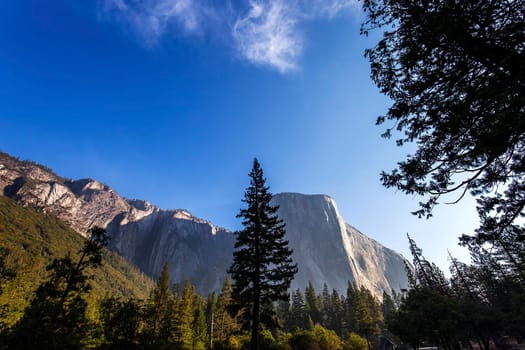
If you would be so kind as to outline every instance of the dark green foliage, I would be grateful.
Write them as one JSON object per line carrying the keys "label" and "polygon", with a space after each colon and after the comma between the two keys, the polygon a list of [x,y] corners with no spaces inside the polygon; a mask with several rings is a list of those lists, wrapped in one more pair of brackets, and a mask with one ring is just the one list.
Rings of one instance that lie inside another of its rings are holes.
{"label": "dark green foliage", "polygon": [[[357,289],[353,284],[349,283],[346,298],[334,290],[330,294],[326,285],[320,294],[317,294],[311,284],[305,288],[305,294],[309,294],[310,304],[316,305],[316,308],[320,322],[313,322],[311,315],[306,310],[313,309],[306,300],[299,288],[292,295],[291,305],[278,307],[278,314],[286,331],[294,333],[291,341],[296,343],[308,342],[312,334],[307,335],[308,332],[319,332],[320,328],[332,331],[338,338],[348,340],[349,333],[353,333],[365,341],[367,348],[378,348],[381,336],[391,336],[384,326],[382,308],[380,304],[372,294],[364,287]],[[395,307],[389,295],[385,294],[387,304],[390,299],[390,307],[389,312],[394,312]],[[317,345],[322,346],[322,342]]]}
{"label": "dark green foliage", "polygon": [[388,327],[393,318],[396,313],[398,305],[395,300],[399,300],[399,298],[395,291],[392,291],[392,296],[384,292],[383,295],[381,307],[381,313],[383,317],[383,322],[381,332],[381,339],[380,341],[384,342],[386,341],[390,342],[399,343],[399,342],[395,335],[390,331]]}
{"label": "dark green foliage", "polygon": [[525,54],[525,6],[523,1],[428,1],[364,0],[364,8],[369,18],[362,26],[363,32],[379,27],[384,30],[383,37],[375,47],[365,52],[371,63],[372,79],[393,102],[386,116],[378,117],[378,125],[390,119],[393,125],[384,135],[390,137],[392,128],[403,134],[397,142],[400,146],[407,142],[417,143],[417,150],[391,172],[381,174],[384,186],[396,188],[408,194],[416,194],[428,197],[416,214],[429,217],[434,206],[442,196],[455,192],[458,202],[467,191],[476,197],[481,224],[474,236],[463,236],[463,244],[482,246],[487,243],[495,252],[494,257],[525,286],[525,236],[523,222],[525,199]]}
{"label": "dark green foliage", "polygon": [[174,296],[170,290],[170,278],[168,266],[166,262],[163,266],[163,270],[159,278],[155,287],[151,292],[149,298],[146,302],[145,313],[145,324],[142,336],[146,344],[152,347],[162,349],[168,348],[173,340],[173,319],[177,311]]}
{"label": "dark green foliage", "polygon": [[168,324],[172,315],[173,301],[173,297],[170,291],[170,278],[168,265],[167,262],[163,265],[163,269],[156,286],[153,290],[150,297],[152,316],[152,328],[153,336],[157,338],[161,334],[168,338],[168,335],[166,329],[170,328]]}
{"label": "dark green foliage", "polygon": [[348,333],[356,330],[356,324],[354,314],[355,300],[357,292],[355,285],[349,281],[347,286],[346,297],[344,301],[344,309],[345,311],[343,317],[344,333]]}
{"label": "dark green foliage", "polygon": [[195,294],[195,287],[191,285],[189,281],[185,282],[184,288],[181,295],[177,284],[170,290],[170,281],[168,265],[166,263],[160,276],[156,286],[152,291],[150,297],[146,303],[144,318],[144,328],[141,334],[143,340],[143,344],[149,348],[158,349],[168,349],[175,348],[185,350],[200,349],[204,349],[208,340],[204,298]]}
{"label": "dark green foliage", "polygon": [[505,347],[504,342],[510,339],[523,343],[525,300],[522,286],[500,263],[492,257],[492,253],[478,247],[477,251],[471,250],[473,265],[464,264],[451,257],[451,277],[448,281],[436,266],[425,259],[414,241],[409,239],[412,253],[414,257],[414,284],[406,296],[401,301],[397,310],[384,306],[388,311],[387,321],[389,330],[402,341],[414,347],[423,346],[439,346],[447,350],[464,348],[466,344],[476,344],[480,349],[489,350],[494,343],[499,348]]}
{"label": "dark green foliage", "polygon": [[16,271],[13,267],[9,266],[8,267],[7,259],[10,254],[10,250],[8,248],[4,247],[0,247],[0,296],[2,293],[2,288],[4,283],[16,277]]}
{"label": "dark green foliage", "polygon": [[448,283],[444,276],[443,272],[434,264],[425,259],[422,254],[422,250],[416,245],[415,241],[411,239],[409,235],[407,234],[410,250],[413,257],[413,262],[414,270],[410,272],[413,273],[412,279],[416,279],[412,282],[418,285],[422,285],[437,290],[443,294],[449,294]]}
{"label": "dark green foliage", "polygon": [[[8,256],[9,256],[10,250],[4,247],[0,247],[0,295],[2,295],[4,282],[5,283],[15,278],[16,276],[16,270],[8,265],[6,261]],[[8,305],[0,305],[0,343],[2,340],[2,336],[1,332],[8,327],[7,321],[8,315]]]}
{"label": "dark green foliage", "polygon": [[260,349],[269,350],[282,350],[278,343],[276,341],[273,335],[268,329],[265,329],[260,332],[259,345]]}
{"label": "dark green foliage", "polygon": [[[51,349],[59,347],[66,349],[84,348],[107,349],[174,349],[205,350],[209,344],[210,314],[214,310],[216,334],[214,344],[214,349],[248,349],[250,344],[250,336],[240,331],[240,325],[226,312],[234,301],[231,297],[232,287],[228,278],[218,298],[212,294],[206,303],[203,298],[197,295],[193,286],[187,281],[181,293],[178,287],[169,288],[169,271],[166,264],[148,300],[126,299],[114,297],[107,297],[102,300],[91,319],[87,318],[87,296],[81,282],[87,281],[80,278],[71,279],[79,282],[78,286],[70,289],[71,294],[76,290],[83,290],[82,297],[66,302],[70,311],[66,318],[54,318],[55,323],[66,319],[68,336],[58,332],[42,332],[38,330],[30,337],[52,338],[53,342],[37,340]],[[300,306],[303,322],[308,330],[295,329],[294,334],[284,332],[276,327],[280,323],[271,305],[265,304],[261,313],[261,325],[263,329],[259,338],[260,349],[277,350],[289,350],[293,348],[308,349],[351,349],[351,345],[333,330],[319,324],[307,324],[304,297],[298,289],[294,294]],[[330,305],[339,304],[339,308],[344,310],[344,300],[335,291],[330,295],[325,288],[323,295]],[[29,332],[29,327],[20,328],[16,325],[12,342],[22,348],[30,346],[18,337],[19,331]],[[59,271],[66,271],[77,266],[67,256],[60,264],[51,266]],[[281,300],[283,306],[280,314],[286,319],[292,320],[290,304]],[[37,313],[30,306],[22,320],[42,318],[43,312]],[[326,307],[322,306],[319,311],[322,320],[329,319],[327,314],[334,306]],[[39,307],[38,310],[51,310],[54,304]],[[310,285],[310,293],[316,297],[312,300],[321,300]],[[86,264],[97,259],[84,259]],[[59,299],[60,293],[54,293],[55,299]]]}
{"label": "dark green foliage", "polygon": [[177,288],[169,289],[169,271],[166,263],[156,286],[152,291],[149,299],[145,301],[130,300],[124,301],[113,298],[106,299],[101,303],[100,314],[101,327],[104,335],[102,349],[124,348],[137,349],[158,349],[202,350],[206,349],[209,342],[208,329],[205,300],[195,293],[195,288],[187,281],[181,294]]}
{"label": "dark green foliage", "polygon": [[348,337],[345,341],[344,348],[344,350],[367,350],[368,348],[368,344],[367,340],[357,334],[353,332],[351,332]]}
{"label": "dark green foliage", "polygon": [[241,210],[237,217],[243,218],[244,229],[237,233],[233,262],[229,270],[234,281],[233,292],[234,298],[241,306],[252,305],[251,319],[252,331],[251,349],[257,349],[261,306],[276,300],[288,298],[287,291],[294,276],[297,271],[297,265],[293,263],[291,257],[292,251],[288,246],[288,241],[284,239],[285,231],[285,225],[277,216],[278,207],[270,205],[272,196],[267,186],[259,162],[255,158],[250,175],[250,186],[246,189],[244,198],[247,208]]}
{"label": "dark green foliage", "polygon": [[294,330],[299,328],[302,329],[306,329],[308,326],[307,318],[306,307],[304,296],[300,289],[297,289],[292,296],[292,300],[290,312],[290,316],[285,319],[289,319],[288,330]]}
{"label": "dark green foliage", "polygon": [[177,310],[178,308],[177,321],[179,321],[175,324],[174,335],[175,341],[179,349],[185,350],[189,350],[193,349],[193,334],[192,329],[194,313],[194,303],[193,305],[195,294],[194,287],[186,280],[181,299],[178,301]]}
{"label": "dark green foliage", "polygon": [[400,339],[416,348],[423,346],[434,346],[439,344],[447,348],[457,343],[453,338],[456,333],[461,330],[461,319],[454,314],[454,305],[451,304],[451,300],[437,291],[425,286],[419,286],[409,291],[407,298],[401,305],[398,311],[389,323],[390,328]]}
{"label": "dark green foliage", "polygon": [[134,299],[123,300],[111,297],[102,301],[100,307],[101,320],[103,331],[103,337],[104,341],[100,348],[105,349],[125,350],[126,349],[140,349],[140,327],[143,319],[142,302]]}
{"label": "dark green foliage", "polygon": [[221,342],[225,341],[232,335],[239,331],[239,325],[237,320],[238,316],[237,314],[232,317],[228,311],[228,307],[233,303],[232,294],[232,286],[230,278],[227,276],[221,291],[217,299],[216,306],[214,310],[214,320],[213,324],[214,328],[213,332],[214,340]]}
{"label": "dark green foliage", "polygon": [[193,335],[193,349],[197,350],[200,349],[205,349],[207,346],[209,337],[208,334],[208,327],[206,322],[205,305],[205,300],[201,297],[195,294],[194,303],[194,314],[192,327]]}
{"label": "dark green foliage", "polygon": [[[1,317],[6,326],[12,326],[20,317],[32,298],[32,294],[48,275],[46,267],[55,258],[63,258],[69,254],[72,261],[76,261],[80,256],[79,252],[86,240],[53,216],[39,212],[31,208],[24,208],[5,196],[0,196],[0,247],[3,253],[5,267],[8,278],[0,282],[3,291],[0,295],[0,306],[5,312]],[[103,254],[104,262],[101,267],[91,271],[93,291],[100,296],[110,292],[116,296],[144,298],[152,285],[151,280],[128,263],[121,257],[104,249]]]}
{"label": "dark green foliage", "polygon": [[366,339],[370,350],[373,347],[377,347],[380,333],[381,324],[383,320],[380,310],[380,306],[370,291],[363,287],[362,287],[356,292],[353,303],[354,322],[356,329],[356,333]]}
{"label": "dark green foliage", "polygon": [[292,350],[321,350],[319,344],[311,333],[306,331],[299,331],[294,334],[290,340],[290,343]]}
{"label": "dark green foliage", "polygon": [[89,231],[89,237],[85,242],[81,250],[79,259],[75,261],[69,256],[59,259],[55,259],[46,267],[50,274],[47,280],[39,286],[32,301],[22,317],[14,326],[9,339],[10,348],[26,349],[35,344],[47,349],[82,349],[82,341],[88,337],[91,326],[86,316],[87,303],[85,297],[90,288],[88,274],[88,269],[98,268],[102,260],[102,250],[107,244],[108,239],[103,229],[96,227]]}
{"label": "dark green foliage", "polygon": [[407,235],[413,259],[415,281],[406,298],[401,304],[397,313],[390,314],[389,324],[390,330],[398,336],[401,340],[410,344],[415,347],[425,344],[430,345],[438,344],[447,349],[460,348],[462,340],[467,342],[468,338],[464,333],[467,319],[466,315],[460,312],[461,303],[453,295],[454,293],[448,281],[441,270],[434,264],[425,259],[421,250],[411,238]]}
{"label": "dark green foliage", "polygon": [[305,309],[307,317],[311,322],[313,326],[313,324],[319,324],[323,321],[322,312],[321,314],[322,301],[321,297],[318,297],[312,285],[311,280],[305,290]]}
{"label": "dark green foliage", "polygon": [[285,327],[286,326],[290,324],[291,320],[291,305],[289,300],[280,300],[277,302],[276,309],[276,316],[279,321],[279,328],[284,329]]}
{"label": "dark green foliage", "polygon": [[318,324],[316,324],[310,331],[299,331],[292,335],[290,342],[291,350],[343,350],[343,342],[339,336],[333,331],[327,329]]}
{"label": "dark green foliage", "polygon": [[323,350],[343,350],[343,342],[340,338],[335,332],[324,327],[319,324],[316,324],[311,331],[312,334],[320,349]]}
{"label": "dark green foliage", "polygon": [[471,250],[473,265],[469,266],[452,259],[453,264],[451,268],[452,274],[451,282],[454,292],[454,297],[462,300],[463,305],[471,305],[480,317],[472,319],[471,325],[480,341],[487,343],[490,337],[496,342],[503,336],[510,336],[524,340],[525,328],[523,313],[525,309],[525,293],[522,283],[491,254],[493,253],[482,248]]}
{"label": "dark green foliage", "polygon": [[341,336],[344,332],[344,315],[345,311],[344,306],[344,300],[334,288],[330,297],[330,303],[328,308],[324,309],[325,316],[326,320],[325,327],[334,331]]}
{"label": "dark green foliage", "polygon": [[[396,306],[394,302],[393,297],[391,296],[385,292],[383,292],[382,302],[381,306],[381,310],[384,320],[387,321],[395,311],[396,310]],[[395,298],[395,291],[393,291],[394,296]]]}

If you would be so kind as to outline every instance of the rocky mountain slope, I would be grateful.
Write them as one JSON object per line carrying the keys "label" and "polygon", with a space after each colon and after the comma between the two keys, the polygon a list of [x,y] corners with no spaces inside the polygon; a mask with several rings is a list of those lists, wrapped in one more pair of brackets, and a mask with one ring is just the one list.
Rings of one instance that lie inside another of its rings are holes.
{"label": "rocky mountain slope", "polygon": [[93,179],[71,180],[61,178],[45,167],[29,161],[21,161],[6,154],[0,154],[0,192],[26,206],[30,206],[55,215],[81,234],[85,234],[91,226],[105,227],[111,239],[109,247],[116,251],[147,274],[155,278],[160,275],[164,262],[168,262],[172,280],[180,282],[189,279],[203,292],[219,289],[223,282],[226,270],[229,266],[233,249],[234,236],[231,232],[217,227],[206,221],[193,216],[185,210],[162,210],[146,201],[124,199],[109,187]]}
{"label": "rocky mountain slope", "polygon": [[[178,282],[190,279],[203,294],[219,289],[231,261],[235,237],[232,232],[195,217],[185,210],[163,210],[145,201],[124,199],[109,187],[93,179],[69,180],[57,176],[49,169],[29,161],[22,161],[0,152],[0,194],[13,198],[23,205],[35,207],[43,211],[52,213],[82,234],[95,225],[106,228],[111,238],[111,247],[150,276],[156,277],[160,274],[164,261],[168,262],[172,280]],[[407,283],[402,256],[384,247],[345,223],[338,213],[334,200],[328,196],[306,195],[285,193],[274,196],[274,201],[281,206],[279,213],[287,225],[287,236],[294,251],[294,258],[299,266],[299,272],[293,284],[294,288],[304,288],[310,279],[318,289],[324,284],[345,293],[347,280],[364,285],[379,295],[385,290],[405,288]]]}

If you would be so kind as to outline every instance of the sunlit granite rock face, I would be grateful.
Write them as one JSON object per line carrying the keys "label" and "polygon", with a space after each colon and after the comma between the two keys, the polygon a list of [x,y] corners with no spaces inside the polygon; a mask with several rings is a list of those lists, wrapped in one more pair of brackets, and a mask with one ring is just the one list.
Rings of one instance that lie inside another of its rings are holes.
{"label": "sunlit granite rock face", "polygon": [[[164,263],[168,262],[172,282],[181,282],[189,278],[202,294],[220,289],[227,270],[231,263],[235,236],[232,232],[195,217],[185,210],[162,210],[146,201],[125,199],[107,186],[93,179],[67,180],[55,175],[51,170],[32,162],[21,161],[0,152],[0,194],[16,199],[20,204],[32,206],[55,215],[81,234],[85,234],[94,225],[106,228],[111,240],[110,247],[151,276],[155,278],[159,276]],[[347,281],[366,286],[377,295],[406,287],[407,279],[402,256],[367,237],[343,221],[339,214],[334,200],[330,196],[283,193],[274,196],[274,203],[280,205],[279,215],[286,223],[287,237],[294,252],[293,258],[298,263],[299,271],[293,283],[292,288],[304,288],[310,280],[319,292],[324,283],[342,293],[346,291]]]}
{"label": "sunlit granite rock face", "polygon": [[393,289],[397,291],[407,287],[408,281],[403,257],[394,251],[385,247],[376,241],[366,236],[351,226],[344,222],[339,213],[334,199],[326,195],[307,195],[295,193],[280,193],[273,197],[274,204],[280,205],[279,214],[286,224],[287,237],[294,251],[293,258],[298,264],[299,270],[291,288],[304,288],[310,280],[317,291],[322,289],[324,283],[342,293],[346,291],[348,281],[354,283],[359,286],[363,285],[380,297],[385,290],[389,293]]}

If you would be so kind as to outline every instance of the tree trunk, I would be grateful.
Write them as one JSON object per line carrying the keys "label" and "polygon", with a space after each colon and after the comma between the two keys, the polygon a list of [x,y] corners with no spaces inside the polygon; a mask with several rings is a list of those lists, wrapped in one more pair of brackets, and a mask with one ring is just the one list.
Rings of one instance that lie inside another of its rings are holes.
{"label": "tree trunk", "polygon": [[256,293],[256,297],[254,301],[253,308],[252,323],[251,344],[251,350],[258,350],[258,343],[259,323],[259,319],[260,299],[259,294],[260,294],[257,290]]}

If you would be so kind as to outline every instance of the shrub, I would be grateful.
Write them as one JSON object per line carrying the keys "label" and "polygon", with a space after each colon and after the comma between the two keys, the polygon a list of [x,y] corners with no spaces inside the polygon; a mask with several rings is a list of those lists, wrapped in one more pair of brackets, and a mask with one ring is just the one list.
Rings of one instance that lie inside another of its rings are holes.
{"label": "shrub", "polygon": [[368,345],[366,339],[353,332],[351,332],[348,337],[344,343],[344,350],[366,350],[368,349]]}

